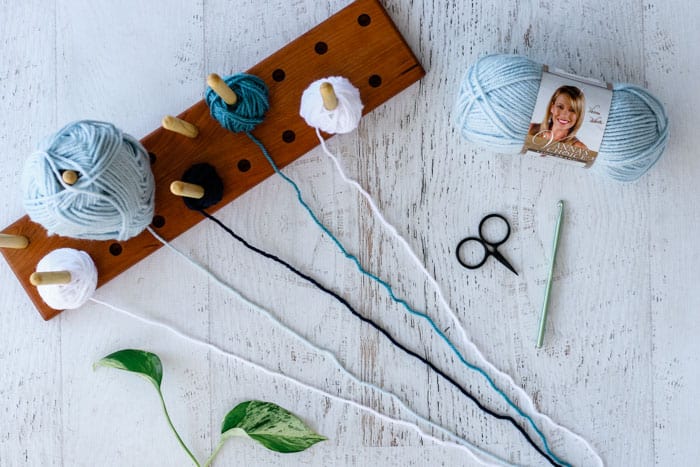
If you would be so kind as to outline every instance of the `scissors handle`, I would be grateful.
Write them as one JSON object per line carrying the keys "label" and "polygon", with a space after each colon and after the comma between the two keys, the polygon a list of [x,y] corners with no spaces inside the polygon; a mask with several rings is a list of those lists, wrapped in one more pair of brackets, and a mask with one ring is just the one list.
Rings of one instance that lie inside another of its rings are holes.
{"label": "scissors handle", "polygon": [[[511,231],[510,225],[508,221],[505,217],[501,215],[496,213],[492,213],[484,217],[481,221],[479,225],[479,235],[484,242],[494,248],[506,242],[510,235]],[[487,221],[493,218],[500,219],[505,225],[507,230],[504,236],[501,240],[493,241],[487,238],[483,231],[483,229]]]}
{"label": "scissors handle", "polygon": [[[506,242],[510,235],[511,231],[510,225],[507,219],[503,216],[499,214],[494,213],[486,216],[482,219],[479,225],[479,237],[466,237],[458,243],[456,250],[456,256],[460,264],[467,269],[477,269],[484,265],[489,256],[493,256],[498,261],[518,276],[517,272],[514,268],[496,248]],[[485,225],[488,220],[493,218],[501,220],[506,225],[506,231],[504,236],[499,240],[492,241],[485,236],[483,230]],[[479,262],[470,264],[462,259],[460,252],[462,248],[468,242],[477,242],[483,249],[483,257]]]}
{"label": "scissors handle", "polygon": [[[460,264],[464,267],[468,269],[476,269],[481,267],[486,261],[490,253],[485,242],[481,238],[475,237],[468,237],[461,240],[458,244],[456,248],[456,256]],[[484,251],[483,257],[479,263],[475,264],[470,264],[464,261],[460,255],[460,251],[463,245],[468,242],[476,242],[481,245]]]}

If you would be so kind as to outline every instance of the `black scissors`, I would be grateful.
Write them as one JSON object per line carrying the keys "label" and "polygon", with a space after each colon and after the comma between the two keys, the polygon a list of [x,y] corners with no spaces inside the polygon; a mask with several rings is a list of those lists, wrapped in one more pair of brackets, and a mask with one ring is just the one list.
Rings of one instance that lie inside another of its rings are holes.
{"label": "black scissors", "polygon": [[[482,219],[479,225],[479,237],[467,237],[460,241],[456,249],[456,255],[460,264],[466,268],[471,269],[475,269],[479,268],[485,263],[489,256],[492,256],[517,275],[519,274],[508,261],[498,252],[497,247],[503,244],[509,238],[511,230],[510,225],[506,218],[499,214],[494,213],[486,216]],[[468,263],[463,260],[460,254],[461,249],[467,242],[476,242],[482,246],[484,251],[484,255],[480,262],[473,264]],[[482,230],[486,222],[493,218],[501,220],[505,225],[507,229],[505,235],[499,240],[487,240]]]}

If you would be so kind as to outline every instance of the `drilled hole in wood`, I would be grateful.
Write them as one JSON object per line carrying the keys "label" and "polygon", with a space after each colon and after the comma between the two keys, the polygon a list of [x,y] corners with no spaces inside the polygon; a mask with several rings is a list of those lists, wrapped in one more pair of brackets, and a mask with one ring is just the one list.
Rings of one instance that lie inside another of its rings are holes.
{"label": "drilled hole in wood", "polygon": [[283,132],[282,137],[283,141],[287,143],[292,143],[295,139],[295,132],[291,130],[287,130]]}
{"label": "drilled hole in wood", "polygon": [[367,14],[361,14],[358,18],[357,20],[359,25],[364,27],[368,26],[371,22],[371,17]]}
{"label": "drilled hole in wood", "polygon": [[239,171],[244,172],[250,170],[251,166],[251,165],[250,161],[246,159],[243,159],[238,162],[237,167]]}
{"label": "drilled hole in wood", "polygon": [[277,82],[280,82],[284,80],[286,76],[285,71],[281,69],[277,69],[273,71],[272,76],[273,80]]}
{"label": "drilled hole in wood", "polygon": [[148,152],[149,157],[150,161],[150,164],[153,165],[156,161],[157,157],[156,156],[153,152]]}
{"label": "drilled hole in wood", "polygon": [[122,252],[122,247],[119,243],[114,243],[110,245],[109,250],[110,254],[114,256],[119,256]]}
{"label": "drilled hole in wood", "polygon": [[382,80],[380,76],[375,74],[375,75],[370,76],[369,81],[368,79],[369,83],[370,86],[375,88],[381,86],[382,82]]}
{"label": "drilled hole in wood", "polygon": [[159,228],[163,227],[165,224],[165,219],[163,216],[157,215],[155,216],[154,217],[152,223],[154,227]]}
{"label": "drilled hole in wood", "polygon": [[316,43],[314,49],[317,54],[321,55],[325,54],[328,50],[328,45],[324,42],[321,41]]}

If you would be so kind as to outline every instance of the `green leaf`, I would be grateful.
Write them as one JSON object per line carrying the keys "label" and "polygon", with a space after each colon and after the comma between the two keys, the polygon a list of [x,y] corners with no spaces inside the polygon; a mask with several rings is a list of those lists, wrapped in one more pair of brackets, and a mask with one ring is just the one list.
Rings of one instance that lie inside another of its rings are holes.
{"label": "green leaf", "polygon": [[260,443],[268,449],[278,452],[287,453],[303,451],[314,444],[327,439],[327,438],[314,432],[298,417],[285,409],[273,403],[260,401],[247,401],[238,405],[228,413],[224,419],[221,430],[223,437],[240,436],[244,434]]}
{"label": "green leaf", "polygon": [[159,389],[162,379],[163,372],[160,358],[155,354],[141,350],[129,349],[125,349],[113,353],[103,358],[94,365],[97,366],[102,366],[115,368],[139,374],[150,381]]}
{"label": "green leaf", "polygon": [[113,353],[96,362],[94,366],[102,366],[114,368],[136,373],[152,382],[157,391],[166,420],[181,446],[186,452],[195,465],[199,467],[199,463],[188,447],[187,447],[174,426],[167,410],[160,387],[162,380],[163,373],[161,360],[157,355],[143,350],[125,349]]}

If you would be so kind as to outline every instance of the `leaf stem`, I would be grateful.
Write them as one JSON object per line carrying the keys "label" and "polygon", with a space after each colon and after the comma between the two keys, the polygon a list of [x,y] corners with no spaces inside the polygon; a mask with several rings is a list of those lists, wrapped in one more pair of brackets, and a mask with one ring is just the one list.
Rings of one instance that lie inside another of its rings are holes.
{"label": "leaf stem", "polygon": [[223,446],[226,440],[226,438],[222,437],[219,442],[216,448],[204,465],[204,467],[210,467],[210,466],[214,459],[216,457],[220,450]]}
{"label": "leaf stem", "polygon": [[178,433],[173,424],[170,417],[165,404],[160,388],[157,388],[163,410],[165,414],[168,424],[175,435],[179,443],[197,467],[201,467],[199,463],[192,453],[185,444]]}

